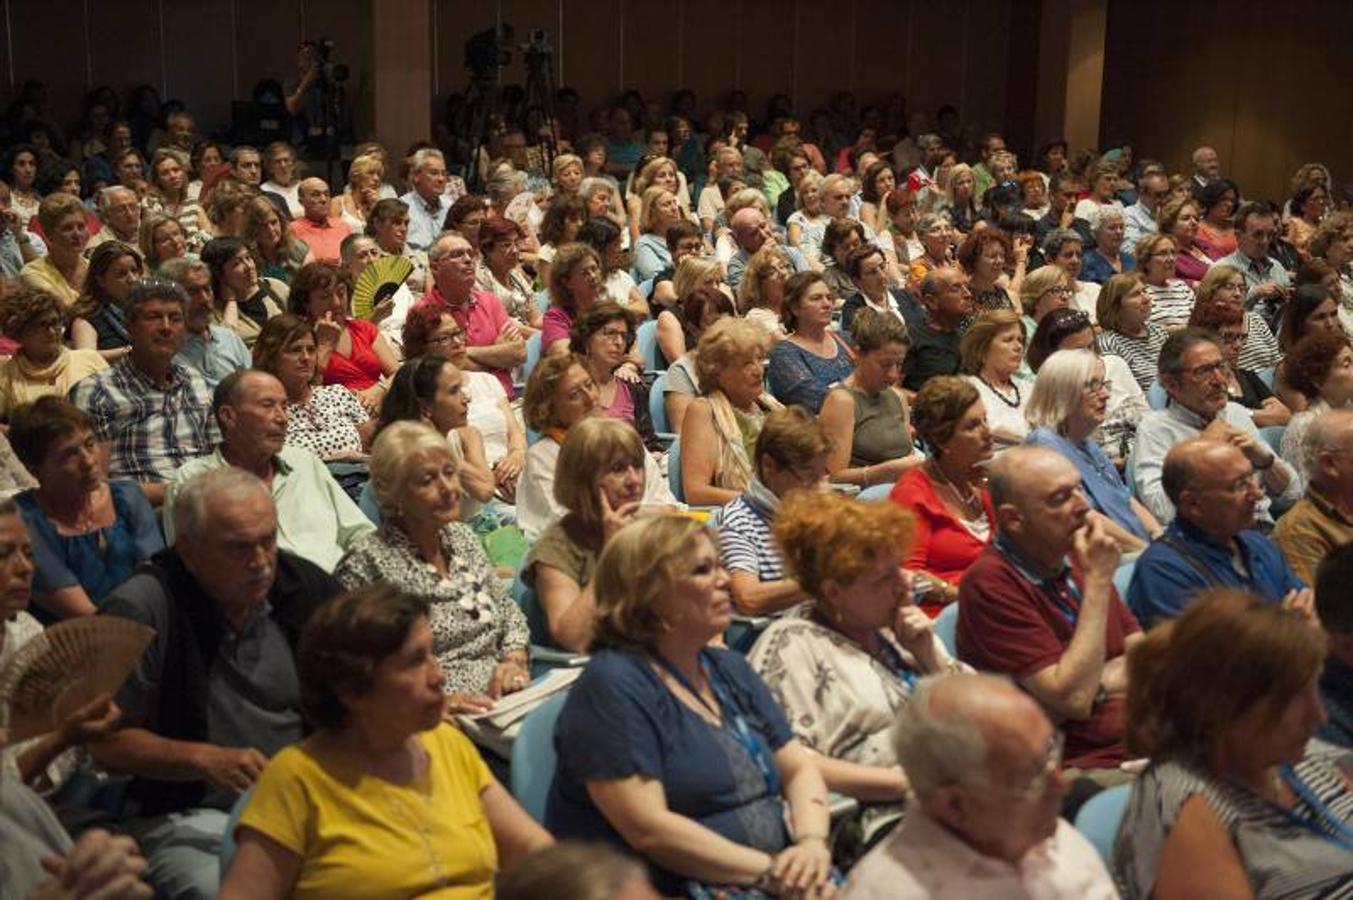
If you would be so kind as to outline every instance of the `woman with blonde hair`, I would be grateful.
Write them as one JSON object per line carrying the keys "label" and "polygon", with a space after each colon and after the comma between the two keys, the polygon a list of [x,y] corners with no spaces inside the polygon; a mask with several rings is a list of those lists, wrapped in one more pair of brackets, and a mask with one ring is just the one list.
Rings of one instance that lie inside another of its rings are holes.
{"label": "woman with blonde hair", "polygon": [[[526,426],[540,436],[529,448],[517,489],[517,523],[529,540],[535,541],[551,523],[564,516],[569,510],[559,502],[554,490],[561,450],[571,428],[597,414],[597,389],[584,361],[569,352],[543,357],[527,381],[522,403],[522,413]],[[668,481],[651,455],[644,453],[644,504],[675,505]]]}
{"label": "woman with blonde hair", "polygon": [[[658,345],[665,359],[670,363],[674,363],[695,347],[704,323],[682,314],[686,299],[698,290],[711,290],[725,294],[722,281],[722,267],[716,259],[692,254],[683,258],[677,265],[673,277],[672,287],[677,299],[677,304],[671,308],[662,310],[658,315],[656,329]],[[730,296],[729,308],[734,311]]]}
{"label": "woman with blonde hair", "polygon": [[730,317],[715,321],[701,336],[695,359],[701,396],[688,405],[681,426],[681,479],[686,501],[695,505],[721,505],[736,498],[747,486],[752,476],[755,444],[767,411],[781,405],[764,393],[765,356],[769,340],[761,328],[744,320]]}
{"label": "woman with blonde hair", "polygon": [[1110,860],[1119,886],[1127,900],[1197,897],[1332,897],[1353,885],[1353,780],[1335,758],[1309,753],[1307,744],[1325,720],[1317,685],[1326,654],[1325,639],[1309,608],[1309,597],[1294,605],[1269,603],[1244,590],[1212,587],[1200,593],[1177,619],[1158,625],[1128,653],[1127,744],[1132,753],[1151,760],[1134,785]]}
{"label": "woman with blonde hair", "polygon": [[555,730],[559,759],[547,809],[547,828],[561,838],[601,839],[636,851],[648,862],[663,895],[724,895],[730,888],[739,895],[822,896],[832,877],[826,788],[819,773],[766,688],[739,653],[709,645],[730,625],[729,580],[706,528],[683,516],[658,516],[630,524],[613,537],[600,557],[594,580],[597,614],[590,663],[569,692]]}
{"label": "woman with blonde hair", "polygon": [[551,640],[556,646],[575,652],[587,652],[596,611],[591,583],[600,554],[618,531],[638,516],[643,505],[647,455],[639,434],[625,421],[592,415],[570,428],[560,449],[553,484],[554,501],[566,512],[543,531],[531,548],[522,570],[522,578],[537,590]]}
{"label": "woman with blonde hair", "polygon": [[976,204],[976,180],[974,170],[965,163],[959,163],[950,169],[945,208],[953,228],[961,234],[969,232],[980,219],[980,214]]}
{"label": "woman with blonde hair", "polygon": [[[651,187],[660,187],[671,193],[677,202],[678,220],[688,218],[689,212],[681,202],[681,188],[678,170],[675,163],[670,157],[654,156],[642,159],[635,171],[626,202],[626,211],[629,222],[631,246],[637,250],[639,237],[643,230],[643,198]],[[660,236],[665,234],[665,228],[655,231]]]}
{"label": "woman with blonde hair", "polygon": [[1179,263],[1178,239],[1167,233],[1148,234],[1138,242],[1135,249],[1135,271],[1141,276],[1143,289],[1150,301],[1151,313],[1149,322],[1162,328],[1167,332],[1180,329],[1186,325],[1196,300],[1195,289],[1176,275]]}
{"label": "woman with blonde hair", "polygon": [[822,251],[822,244],[827,225],[832,219],[822,211],[820,200],[824,177],[810,168],[802,177],[795,189],[796,208],[787,221],[787,240],[790,245],[799,249],[811,263],[818,264]]}
{"label": "woman with blonde hair", "polygon": [[912,517],[891,503],[863,503],[832,493],[790,495],[780,507],[773,529],[788,572],[810,598],[808,614],[782,617],[771,624],[753,646],[747,660],[785,711],[798,739],[811,749],[828,788],[861,801],[862,842],[867,847],[900,821],[908,781],[897,760],[891,736],[898,709],[907,703],[918,677],[968,669],[950,656],[934,633],[930,618],[914,604],[910,574],[902,568],[913,534]]}
{"label": "woman with blonde hair", "polygon": [[654,185],[645,189],[639,202],[640,215],[631,222],[631,230],[641,232],[634,239],[634,275],[640,282],[648,281],[672,266],[672,258],[666,243],[667,230],[685,219],[675,193],[665,186]]}
{"label": "woman with blonde hair", "polygon": [[160,213],[145,213],[142,218],[138,239],[138,246],[145,261],[147,270],[153,272],[158,270],[161,265],[171,259],[180,258],[187,254],[187,246],[182,229],[176,220]]}
{"label": "woman with blonde hair", "polygon": [[578,156],[571,153],[562,153],[555,157],[551,166],[551,181],[557,197],[577,197],[584,175],[583,160]]}
{"label": "woman with blonde hair", "polygon": [[1239,368],[1255,371],[1275,368],[1283,353],[1278,338],[1261,315],[1245,308],[1247,288],[1243,273],[1232,265],[1218,264],[1209,269],[1196,288],[1195,311],[1210,305],[1221,304],[1239,309],[1243,315],[1246,336],[1235,365]]}
{"label": "woman with blonde hair", "polygon": [[385,166],[379,156],[369,154],[356,156],[349,165],[347,184],[343,191],[331,199],[330,216],[343,219],[357,234],[364,231],[371,211],[381,198],[380,188],[385,175]]}
{"label": "woman with blonde hair", "polygon": [[738,289],[738,307],[745,319],[762,327],[773,340],[779,340],[786,336],[782,314],[786,281],[794,272],[792,262],[778,245],[768,242],[749,259]]}

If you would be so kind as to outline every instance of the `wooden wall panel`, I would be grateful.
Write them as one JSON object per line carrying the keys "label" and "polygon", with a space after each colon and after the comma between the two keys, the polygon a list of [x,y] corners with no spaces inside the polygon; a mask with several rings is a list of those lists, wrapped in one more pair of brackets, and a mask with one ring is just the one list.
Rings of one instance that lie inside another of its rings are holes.
{"label": "wooden wall panel", "polygon": [[[1204,143],[1216,147],[1226,172],[1237,180],[1246,196],[1285,198],[1290,177],[1302,163],[1318,159],[1328,164],[1341,184],[1353,174],[1353,152],[1342,125],[1353,116],[1353,97],[1344,88],[1349,76],[1348,56],[1341,52],[1337,37],[1353,28],[1353,5],[1321,4],[1317,16],[1301,4],[1274,5],[1253,0],[1194,0],[1188,4],[1166,0],[1139,0],[1131,4],[1111,2],[1106,51],[1102,136],[1125,135],[1132,139],[1138,152],[1161,158],[1172,170],[1189,171],[1191,150]],[[1228,28],[1201,54],[1198,37],[1224,18]]]}
{"label": "wooden wall panel", "polygon": [[110,84],[120,91],[147,82],[163,92],[163,68],[159,48],[160,40],[156,0],[107,0],[103,2],[88,5],[92,81],[94,85]]}
{"label": "wooden wall panel", "polygon": [[795,40],[795,26],[794,4],[773,0],[741,0],[744,26],[740,30],[740,41],[737,56],[741,60],[739,86],[749,95],[751,116],[759,120],[764,118],[767,101],[774,95],[785,94],[792,97],[795,86],[795,65],[792,50]]}
{"label": "wooden wall panel", "polygon": [[623,69],[620,76],[623,80],[623,90],[636,89],[649,98],[663,98],[673,90],[679,66],[680,44],[678,37],[678,18],[674,4],[655,3],[650,0],[624,0],[622,25]]}
{"label": "wooden wall panel", "polygon": [[806,116],[812,109],[826,105],[833,93],[849,88],[850,66],[847,61],[853,56],[850,7],[800,0],[796,4],[799,25],[794,58],[797,88],[796,105],[801,115]]}
{"label": "wooden wall panel", "polygon": [[230,123],[232,99],[238,96],[235,87],[237,64],[233,34],[234,27],[229,0],[216,0],[199,4],[163,3],[161,12],[164,30],[163,48],[168,95],[182,100],[195,113],[199,133],[207,134]]}
{"label": "wooden wall panel", "polygon": [[913,99],[907,72],[910,0],[858,0],[855,4],[854,30],[856,51],[853,78],[862,104],[880,102],[893,90],[902,93],[909,102]]}
{"label": "wooden wall panel", "polygon": [[956,105],[966,120],[967,115],[964,72],[964,43],[970,4],[967,0],[952,0],[946,3],[915,2],[911,8],[911,26],[912,30],[910,70],[912,93],[916,106],[932,115],[939,106],[948,103]]}
{"label": "wooden wall panel", "polygon": [[[733,23],[740,0],[686,0],[681,10],[682,32],[680,61],[681,85],[694,91],[701,111],[721,106],[724,94],[734,86],[738,48]],[[792,15],[786,2],[782,7],[784,16]]]}
{"label": "wooden wall panel", "polygon": [[11,6],[12,34],[8,36],[13,47],[16,87],[29,78],[39,78],[47,85],[47,106],[52,115],[63,125],[79,116],[86,87],[87,69],[86,33],[83,16],[83,0],[24,0]]}
{"label": "wooden wall panel", "polygon": [[624,0],[565,0],[562,32],[566,47],[563,62],[563,83],[580,91],[584,110],[615,100],[621,91],[621,57],[620,38],[625,6]]}

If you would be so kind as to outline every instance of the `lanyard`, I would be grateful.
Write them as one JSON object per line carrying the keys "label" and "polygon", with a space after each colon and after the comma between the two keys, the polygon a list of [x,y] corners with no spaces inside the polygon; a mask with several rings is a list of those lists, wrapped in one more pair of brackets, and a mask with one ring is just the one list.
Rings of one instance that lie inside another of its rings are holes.
{"label": "lanyard", "polygon": [[885,637],[879,636],[879,644],[884,664],[892,671],[905,683],[908,694],[914,692],[917,676],[916,672],[907,666],[898,650]]}
{"label": "lanyard", "polygon": [[1074,631],[1077,624],[1082,596],[1068,568],[1058,575],[1043,579],[1030,570],[1020,561],[1016,552],[999,536],[994,542],[995,546],[1020,573],[1028,580],[1044,590],[1051,598],[1061,614]]}
{"label": "lanyard", "polygon": [[1279,772],[1282,778],[1293,791],[1314,813],[1314,818],[1304,816],[1283,807],[1278,807],[1290,821],[1320,836],[1331,843],[1345,850],[1353,852],[1353,828],[1339,819],[1294,770],[1290,764],[1285,764],[1279,767]]}
{"label": "lanyard", "polygon": [[[778,797],[780,793],[780,778],[769,747],[761,736],[752,731],[741,712],[732,699],[715,667],[707,664],[703,650],[698,658],[701,669],[709,683],[722,710],[721,720],[728,725],[734,738],[744,748],[755,763],[762,777],[769,796]],[[654,658],[703,706],[717,717],[721,711],[710,706],[680,670],[660,654],[654,654]]]}

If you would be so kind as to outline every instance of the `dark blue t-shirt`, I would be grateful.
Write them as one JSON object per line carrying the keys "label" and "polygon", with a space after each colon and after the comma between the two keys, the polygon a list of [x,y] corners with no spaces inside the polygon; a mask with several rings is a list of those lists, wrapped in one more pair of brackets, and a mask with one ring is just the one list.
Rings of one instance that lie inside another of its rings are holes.
{"label": "dark blue t-shirt", "polygon": [[[594,655],[564,704],[553,739],[559,762],[547,805],[546,826],[559,839],[602,840],[624,847],[625,843],[592,802],[585,788],[588,781],[622,779],[639,773],[662,782],[669,810],[694,820],[734,842],[774,854],[788,843],[781,797],[772,794],[753,757],[733,735],[728,709],[723,711],[724,726],[716,728],[674,696],[643,655],[626,651],[604,650]],[[773,753],[794,737],[788,721],[765,686],[739,653],[711,648],[703,654],[712,678],[718,678],[751,730],[761,737]],[[660,893],[679,893],[684,877],[651,866]]]}

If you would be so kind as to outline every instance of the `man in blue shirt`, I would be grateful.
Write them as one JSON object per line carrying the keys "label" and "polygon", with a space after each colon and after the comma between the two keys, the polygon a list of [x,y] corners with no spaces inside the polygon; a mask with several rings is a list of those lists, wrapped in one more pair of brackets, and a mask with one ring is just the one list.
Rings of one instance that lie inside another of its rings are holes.
{"label": "man in blue shirt", "polygon": [[1353,595],[1347,587],[1353,582],[1353,544],[1344,544],[1329,552],[1316,570],[1316,611],[1327,637],[1328,656],[1319,683],[1321,698],[1327,714],[1327,723],[1317,731],[1317,737],[1344,747],[1353,747]]}
{"label": "man in blue shirt", "polygon": [[410,178],[412,189],[400,198],[409,206],[409,224],[405,240],[409,248],[426,251],[443,231],[445,219],[451,204],[445,193],[448,178],[444,158],[439,150],[426,148],[416,152],[412,158]]}
{"label": "man in blue shirt", "polygon": [[1270,539],[1253,528],[1256,508],[1263,495],[1250,460],[1234,444],[1200,439],[1187,441],[1173,448],[1165,459],[1162,480],[1165,491],[1178,511],[1175,519],[1138,559],[1128,592],[1128,604],[1145,629],[1157,619],[1177,617],[1200,589],[1217,586],[1246,587],[1268,601],[1308,606],[1311,594]]}

